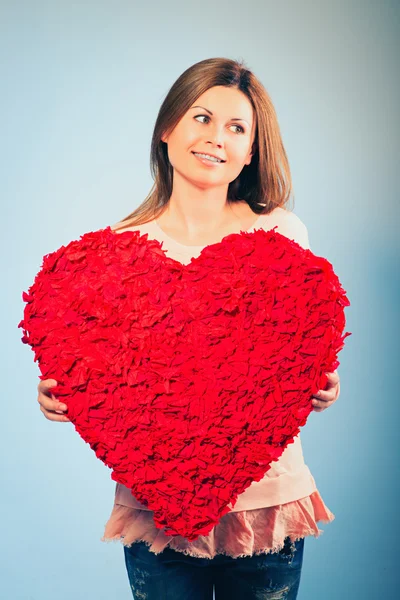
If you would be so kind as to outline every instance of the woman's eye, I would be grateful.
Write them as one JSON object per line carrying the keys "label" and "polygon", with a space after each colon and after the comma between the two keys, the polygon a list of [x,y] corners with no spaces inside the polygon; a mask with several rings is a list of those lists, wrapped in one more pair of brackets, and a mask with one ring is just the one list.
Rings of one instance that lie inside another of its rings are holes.
{"label": "woman's eye", "polygon": [[[196,115],[198,116],[194,117],[196,119],[200,118],[204,118],[209,119],[209,116],[207,115]],[[234,124],[233,127],[238,127],[241,131],[243,133],[245,132],[244,128],[242,126]]]}
{"label": "woman's eye", "polygon": [[238,125],[234,125],[232,126],[237,127],[242,131],[240,132],[244,133],[244,128],[242,126]]}

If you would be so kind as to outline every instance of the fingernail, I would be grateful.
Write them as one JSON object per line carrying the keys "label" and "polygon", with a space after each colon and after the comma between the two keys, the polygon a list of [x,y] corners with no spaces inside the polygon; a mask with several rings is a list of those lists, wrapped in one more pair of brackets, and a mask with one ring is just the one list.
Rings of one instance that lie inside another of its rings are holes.
{"label": "fingernail", "polygon": [[67,411],[67,406],[64,404],[59,404],[58,408],[61,410],[65,411],[66,409]]}

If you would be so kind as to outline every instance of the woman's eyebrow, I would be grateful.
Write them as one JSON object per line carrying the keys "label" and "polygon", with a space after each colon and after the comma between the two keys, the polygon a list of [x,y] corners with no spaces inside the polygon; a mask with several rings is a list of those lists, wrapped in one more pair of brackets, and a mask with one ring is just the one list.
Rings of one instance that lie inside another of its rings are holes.
{"label": "woman's eyebrow", "polygon": [[[196,108],[200,108],[206,111],[211,115],[213,115],[213,113],[211,111],[204,107],[197,105],[192,107],[191,106],[190,110]],[[249,126],[249,124],[245,119],[239,118],[233,118],[230,120],[237,121],[243,121],[247,123]]]}

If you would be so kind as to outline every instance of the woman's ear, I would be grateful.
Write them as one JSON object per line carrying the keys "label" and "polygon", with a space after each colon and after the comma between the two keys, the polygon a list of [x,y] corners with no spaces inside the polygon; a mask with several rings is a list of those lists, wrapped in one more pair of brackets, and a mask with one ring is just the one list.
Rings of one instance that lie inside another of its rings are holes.
{"label": "woman's ear", "polygon": [[251,162],[253,156],[256,150],[256,143],[255,141],[252,145],[252,147],[245,162],[246,165],[249,165]]}

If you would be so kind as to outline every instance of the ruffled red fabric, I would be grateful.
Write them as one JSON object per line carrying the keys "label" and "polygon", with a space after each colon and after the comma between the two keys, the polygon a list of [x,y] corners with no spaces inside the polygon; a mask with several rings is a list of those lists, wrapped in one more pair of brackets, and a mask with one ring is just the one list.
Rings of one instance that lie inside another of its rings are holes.
{"label": "ruffled red fabric", "polygon": [[231,510],[227,507],[254,481],[259,481],[305,424],[312,409],[311,397],[326,384],[325,374],[338,368],[337,354],[344,346],[345,307],[350,304],[330,262],[273,230],[227,235],[222,241],[205,247],[187,266],[167,257],[159,242],[132,230],[117,234],[108,228],[89,233],[44,257],[42,267],[27,293],[23,292],[24,318],[18,325],[25,331],[21,341],[32,346],[44,380],[50,376],[59,382],[53,393],[68,405],[68,416],[81,436],[112,471],[111,478],[127,486],[141,503],[154,512],[154,523],[168,535],[186,537],[190,542],[207,533]]}
{"label": "ruffled red fabric", "polygon": [[213,558],[220,553],[236,558],[265,553],[278,552],[284,547],[285,540],[288,536],[292,542],[311,535],[318,538],[324,531],[317,526],[318,520],[327,523],[334,521],[335,516],[324,503],[318,491],[314,491],[310,496],[284,504],[257,509],[226,513],[207,536],[200,535],[196,540],[191,542],[181,536],[168,536],[155,525],[152,511],[137,509],[116,503],[106,524],[101,542],[119,542],[128,547],[138,541],[145,541],[149,551],[159,555],[166,547],[197,558]]}

